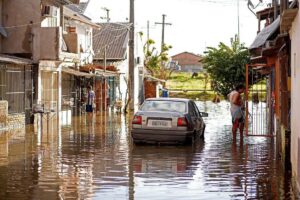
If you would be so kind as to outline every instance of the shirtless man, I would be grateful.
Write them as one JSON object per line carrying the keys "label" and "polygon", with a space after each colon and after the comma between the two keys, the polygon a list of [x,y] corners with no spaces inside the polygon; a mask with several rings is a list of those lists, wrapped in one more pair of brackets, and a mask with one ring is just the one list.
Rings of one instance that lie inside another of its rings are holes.
{"label": "shirtless man", "polygon": [[244,124],[244,103],[241,96],[245,89],[243,85],[237,85],[234,91],[233,91],[228,95],[231,107],[230,108],[232,119],[233,126],[232,127],[233,138],[235,141],[236,137],[236,133],[238,128],[239,128],[240,134],[240,138],[244,137],[243,136]]}

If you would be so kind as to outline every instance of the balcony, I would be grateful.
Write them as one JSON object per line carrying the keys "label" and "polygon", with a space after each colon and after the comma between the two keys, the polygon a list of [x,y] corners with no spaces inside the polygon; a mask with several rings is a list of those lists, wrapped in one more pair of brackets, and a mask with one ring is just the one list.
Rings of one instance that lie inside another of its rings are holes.
{"label": "balcony", "polygon": [[36,63],[41,60],[45,60],[64,61],[69,60],[73,62],[79,60],[78,36],[76,33],[68,34],[62,34],[62,27],[39,27],[32,30],[33,36],[33,59]]}
{"label": "balcony", "polygon": [[298,12],[298,8],[291,8],[287,9],[283,11],[280,23],[280,27],[281,33],[287,33],[290,29],[292,26],[292,24]]}

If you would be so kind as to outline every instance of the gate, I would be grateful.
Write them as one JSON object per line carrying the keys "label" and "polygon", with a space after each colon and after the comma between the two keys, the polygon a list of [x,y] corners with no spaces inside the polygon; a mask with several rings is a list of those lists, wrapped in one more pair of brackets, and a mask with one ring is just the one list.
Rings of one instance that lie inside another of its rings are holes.
{"label": "gate", "polygon": [[33,67],[30,65],[3,64],[2,64],[0,64],[0,100],[8,100],[8,111],[10,114],[23,113],[26,115],[26,122],[27,124],[32,122],[32,114],[31,112],[32,108],[34,91],[33,90]]}
{"label": "gate", "polygon": [[271,72],[274,71],[274,68],[263,64],[256,64],[254,65],[246,65],[246,90],[245,94],[246,106],[246,113],[245,130],[247,136],[272,137],[273,135],[272,126],[271,126],[274,114],[272,114],[274,109],[274,93],[271,91],[274,91],[274,73]]}

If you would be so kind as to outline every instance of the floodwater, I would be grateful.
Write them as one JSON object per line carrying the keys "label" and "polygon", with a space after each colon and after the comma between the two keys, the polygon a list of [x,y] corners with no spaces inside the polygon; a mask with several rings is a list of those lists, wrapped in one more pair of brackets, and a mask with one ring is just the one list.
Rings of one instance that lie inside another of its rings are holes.
{"label": "floodwater", "polygon": [[201,111],[207,111],[210,115],[205,120],[207,125],[205,136],[205,141],[199,139],[191,146],[136,146],[132,144],[128,131],[127,120],[123,115],[109,113],[86,120],[85,116],[73,118],[72,125],[56,128],[53,124],[48,128],[38,131],[32,127],[0,133],[0,199],[10,200],[47,199],[168,199],[259,199],[294,199],[291,189],[290,179],[275,157],[275,150],[270,139],[253,137],[246,138],[242,141],[238,138],[235,144],[231,140],[231,121],[228,110],[228,105],[225,101],[218,104],[207,102],[198,102]]}

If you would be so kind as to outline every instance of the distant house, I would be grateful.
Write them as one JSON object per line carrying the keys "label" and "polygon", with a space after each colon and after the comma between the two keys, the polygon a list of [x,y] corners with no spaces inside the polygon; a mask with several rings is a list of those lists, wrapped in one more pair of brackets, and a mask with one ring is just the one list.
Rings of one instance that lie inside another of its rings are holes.
{"label": "distant house", "polygon": [[[128,55],[129,45],[128,47],[129,39],[129,35],[130,23],[100,23],[99,25],[103,28],[99,30],[94,30],[93,46],[95,54],[94,59],[94,64],[101,66],[104,66],[104,61],[105,47],[106,49],[106,66],[112,66],[117,70],[120,75],[118,79],[110,80],[110,83],[114,82],[115,92],[113,91],[109,92],[110,98],[115,99],[118,95],[118,98],[125,102],[127,89],[127,84],[125,80],[128,78],[128,73],[129,69],[128,64]],[[135,94],[134,102],[138,104],[138,99],[140,91],[140,80],[142,80],[138,71],[141,67],[143,63],[138,56],[138,53],[136,53],[135,80],[135,84],[136,86],[134,90]],[[110,89],[114,88],[110,84]]]}
{"label": "distant house", "polygon": [[203,66],[200,60],[202,57],[198,55],[188,52],[184,52],[179,54],[178,54],[171,57],[172,59],[171,63],[175,63],[178,65],[177,70],[177,71],[188,72],[199,72],[203,71]]}

